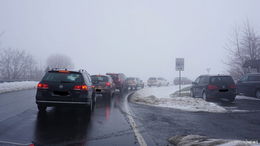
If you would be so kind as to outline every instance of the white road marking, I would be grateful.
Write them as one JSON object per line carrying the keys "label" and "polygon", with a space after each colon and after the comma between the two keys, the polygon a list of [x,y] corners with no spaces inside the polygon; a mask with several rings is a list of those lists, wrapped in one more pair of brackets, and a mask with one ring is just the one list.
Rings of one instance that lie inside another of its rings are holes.
{"label": "white road marking", "polygon": [[126,114],[126,115],[129,120],[129,122],[131,126],[133,129],[135,135],[137,139],[140,146],[147,146],[147,145],[144,139],[138,129],[138,127],[133,118],[131,115],[133,115],[133,114],[129,108],[128,103],[127,104],[128,97],[133,93],[131,93],[127,95],[125,100],[124,103],[125,108],[125,112],[129,114]]}
{"label": "white road marking", "polygon": [[0,141],[0,145],[3,144],[10,144],[15,145],[19,146],[17,145],[22,146],[28,146],[32,144],[30,143],[26,144],[13,142],[7,141]]}

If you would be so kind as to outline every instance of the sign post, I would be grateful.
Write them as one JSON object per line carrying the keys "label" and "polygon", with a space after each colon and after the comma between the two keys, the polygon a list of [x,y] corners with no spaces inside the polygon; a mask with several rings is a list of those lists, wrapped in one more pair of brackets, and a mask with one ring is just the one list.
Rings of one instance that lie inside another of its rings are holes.
{"label": "sign post", "polygon": [[179,71],[179,96],[181,96],[181,71],[184,71],[184,58],[176,58],[176,66],[175,67],[176,71]]}

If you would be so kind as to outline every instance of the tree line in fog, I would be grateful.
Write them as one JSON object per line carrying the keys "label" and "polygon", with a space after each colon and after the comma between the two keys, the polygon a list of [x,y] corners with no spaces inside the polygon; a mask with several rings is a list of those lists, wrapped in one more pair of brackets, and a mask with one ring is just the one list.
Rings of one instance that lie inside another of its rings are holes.
{"label": "tree line in fog", "polygon": [[0,80],[1,82],[6,81],[15,81],[36,80],[40,80],[46,71],[52,68],[68,68],[70,69],[74,67],[74,66],[71,59],[67,56],[59,54],[55,54],[48,57],[45,65],[41,66],[34,57],[33,55],[26,51],[22,49],[6,48],[0,48]]}
{"label": "tree line in fog", "polygon": [[231,37],[228,41],[225,48],[228,50],[229,54],[227,63],[228,67],[228,73],[236,80],[240,79],[244,74],[249,73],[256,72],[260,72],[260,36],[250,24],[247,20],[242,27],[243,28],[235,28]]}

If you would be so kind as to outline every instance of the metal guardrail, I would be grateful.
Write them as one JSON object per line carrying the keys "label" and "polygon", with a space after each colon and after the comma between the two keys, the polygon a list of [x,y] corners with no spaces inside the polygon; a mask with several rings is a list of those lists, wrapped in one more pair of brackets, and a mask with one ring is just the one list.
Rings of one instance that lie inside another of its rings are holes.
{"label": "metal guardrail", "polygon": [[38,80],[34,80],[22,79],[8,80],[4,79],[0,79],[0,83],[7,82],[16,82],[29,81],[40,81]]}

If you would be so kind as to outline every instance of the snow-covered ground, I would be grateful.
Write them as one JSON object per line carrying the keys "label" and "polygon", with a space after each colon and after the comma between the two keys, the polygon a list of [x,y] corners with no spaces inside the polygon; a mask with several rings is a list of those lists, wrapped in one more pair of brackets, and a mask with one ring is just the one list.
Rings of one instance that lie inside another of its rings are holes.
{"label": "snow-covered ground", "polygon": [[[171,97],[170,95],[175,92],[178,91],[179,86],[170,86],[168,87],[156,87],[146,88],[139,90],[132,95],[132,101],[143,104],[146,104],[156,106],[172,108],[188,111],[199,112],[197,111],[212,112],[226,112],[226,109],[220,106],[215,103],[209,102],[207,102],[200,98],[194,98],[186,96],[187,97]],[[186,85],[181,88],[184,88],[189,86],[191,85]]]}
{"label": "snow-covered ground", "polygon": [[260,146],[260,144],[256,141],[244,141],[236,140],[218,139],[208,138],[208,137],[197,135],[189,135],[185,136],[175,136],[169,139],[169,142],[175,145],[180,146],[200,145],[205,146],[210,146],[214,145],[221,146]]}
{"label": "snow-covered ground", "polygon": [[2,93],[16,91],[27,89],[37,88],[36,87],[38,82],[34,81],[22,81],[20,82],[8,82],[0,83],[0,93]]}

